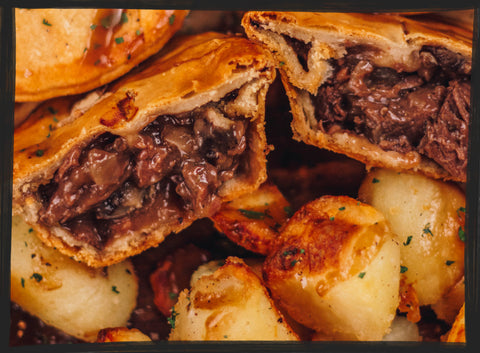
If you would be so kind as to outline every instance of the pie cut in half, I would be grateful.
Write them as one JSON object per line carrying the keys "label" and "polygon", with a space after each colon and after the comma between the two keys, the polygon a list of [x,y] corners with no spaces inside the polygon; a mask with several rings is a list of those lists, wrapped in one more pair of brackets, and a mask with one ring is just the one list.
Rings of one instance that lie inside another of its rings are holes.
{"label": "pie cut in half", "polygon": [[16,38],[16,63],[15,102],[24,102],[41,101],[55,97],[84,93],[115,80],[152,55],[158,52],[175,33],[180,29],[188,11],[180,10],[91,9],[35,9],[18,8],[15,10]]}
{"label": "pie cut in half", "polygon": [[93,267],[106,266],[159,244],[169,233],[181,231],[197,219],[214,215],[222,203],[254,190],[266,179],[266,155],[268,151],[264,128],[265,95],[275,76],[274,60],[265,49],[245,38],[210,32],[177,40],[151,61],[110,86],[81,97],[72,96],[50,100],[42,104],[14,133],[13,212],[25,217],[45,243]]}
{"label": "pie cut in half", "polygon": [[368,167],[379,167],[402,171],[419,172],[434,178],[462,182],[466,181],[468,130],[470,110],[470,84],[472,60],[472,32],[446,23],[430,21],[425,24],[396,15],[376,14],[264,12],[249,12],[243,18],[242,23],[249,37],[261,42],[273,52],[290,102],[293,116],[292,126],[294,138],[309,144],[347,155],[364,163]]}

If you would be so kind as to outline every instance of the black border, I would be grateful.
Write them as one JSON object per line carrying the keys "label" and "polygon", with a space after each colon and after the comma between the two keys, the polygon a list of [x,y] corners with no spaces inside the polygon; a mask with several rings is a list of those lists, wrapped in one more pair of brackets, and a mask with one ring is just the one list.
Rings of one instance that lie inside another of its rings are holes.
{"label": "black border", "polygon": [[[26,0],[2,0],[0,6],[0,104],[1,108],[0,149],[0,217],[0,351],[5,352],[42,352],[46,350],[56,352],[217,352],[350,352],[402,352],[406,350],[440,352],[475,352],[480,345],[480,247],[478,231],[480,227],[479,201],[480,197],[480,110],[475,97],[480,95],[480,61],[478,45],[479,41],[480,0],[437,0],[433,1],[421,0],[406,0],[391,2],[376,0],[361,1],[351,0],[329,1],[311,0],[243,0],[236,3],[216,0],[197,1],[193,0],[56,0],[44,0],[40,1]],[[465,252],[466,272],[466,344],[452,344],[433,342],[424,343],[360,342],[301,342],[297,343],[249,342],[185,342],[131,343],[42,345],[14,347],[9,347],[10,315],[10,278],[9,273],[10,257],[11,208],[12,186],[13,142],[13,104],[15,55],[14,38],[14,7],[37,8],[59,7],[72,8],[88,7],[95,8],[159,8],[182,9],[223,10],[261,10],[265,9],[286,10],[353,12],[370,12],[475,9],[474,39],[473,44],[472,96],[471,121],[469,139],[469,158],[467,176],[467,206],[466,229],[467,235]]]}

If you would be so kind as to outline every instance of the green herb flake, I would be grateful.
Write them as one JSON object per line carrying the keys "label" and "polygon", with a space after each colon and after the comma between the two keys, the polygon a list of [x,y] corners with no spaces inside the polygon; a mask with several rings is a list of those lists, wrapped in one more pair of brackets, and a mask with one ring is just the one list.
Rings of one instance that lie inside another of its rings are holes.
{"label": "green herb flake", "polygon": [[29,278],[34,279],[38,282],[40,282],[43,278],[43,276],[41,274],[37,273],[33,273],[31,277]]}
{"label": "green herb flake", "polygon": [[227,339],[228,337],[228,335],[224,335],[224,338]]}
{"label": "green herb flake", "polygon": [[140,29],[137,29],[136,31],[136,35],[139,36],[141,33]]}
{"label": "green herb flake", "polygon": [[96,66],[100,63],[100,59],[99,59],[95,61],[94,64]]}
{"label": "green herb flake", "polygon": [[95,30],[97,26],[96,24],[92,24],[90,27],[91,30]]}
{"label": "green herb flake", "polygon": [[424,228],[423,231],[424,234],[428,234],[432,236],[434,236],[430,229],[430,223],[427,223]]}
{"label": "green herb flake", "polygon": [[175,324],[176,318],[179,314],[176,312],[174,307],[172,307],[171,310],[171,316],[167,318],[167,320],[170,325],[172,329],[175,329]]}
{"label": "green herb flake", "polygon": [[379,179],[375,178],[373,178],[372,181],[372,183],[378,183],[381,181]]}
{"label": "green herb flake", "polygon": [[126,269],[125,272],[130,275],[133,273],[128,269]]}
{"label": "green herb flake", "polygon": [[461,225],[458,230],[458,235],[461,241],[465,242],[465,232],[463,228],[462,227]]}
{"label": "green herb flake", "polygon": [[408,271],[408,267],[404,266],[400,266],[400,273],[406,273],[404,272]]}
{"label": "green herb flake", "polygon": [[290,218],[293,216],[293,210],[291,206],[285,206],[283,209],[289,219]]}
{"label": "green herb flake", "polygon": [[332,215],[329,219],[331,220],[329,221],[334,221],[335,219],[334,215],[333,217]]}
{"label": "green herb flake", "polygon": [[169,18],[169,24],[172,25],[174,24],[175,18],[175,14],[172,14]]}
{"label": "green herb flake", "polygon": [[112,291],[117,294],[121,293],[119,292],[116,286],[112,286]]}
{"label": "green herb flake", "polygon": [[239,209],[238,211],[243,215],[248,218],[251,219],[255,219],[262,220],[265,218],[266,214],[262,212],[253,211],[251,210]]}
{"label": "green herb flake", "polygon": [[303,249],[300,249],[300,254],[304,254],[305,253],[305,249],[301,248]]}
{"label": "green herb flake", "polygon": [[28,232],[31,233],[33,232],[33,228],[29,228]]}
{"label": "green herb flake", "polygon": [[128,21],[128,17],[126,13],[124,12],[122,12],[121,19],[121,23],[124,24],[122,23],[127,23]]}
{"label": "green herb flake", "polygon": [[280,67],[285,65],[285,62],[284,61],[280,61],[279,64]]}
{"label": "green herb flake", "polygon": [[124,43],[124,38],[122,37],[117,37],[116,39],[115,37],[115,41],[117,44],[121,44]]}
{"label": "green herb flake", "polygon": [[340,211],[344,211],[346,209],[345,206],[343,206],[338,209]]}
{"label": "green herb flake", "polygon": [[100,21],[102,26],[106,29],[110,28],[112,20],[112,16],[110,16],[112,15],[108,16],[104,18]]}
{"label": "green herb flake", "polygon": [[290,264],[291,267],[294,267],[298,261],[299,260],[292,260]]}
{"label": "green herb flake", "polygon": [[44,155],[44,150],[39,149],[39,150],[36,151],[36,156],[41,157]]}
{"label": "green herb flake", "polygon": [[465,207],[461,207],[456,210],[458,211],[456,211],[458,216],[461,217],[460,214],[460,213],[464,213],[466,212],[466,208]]}
{"label": "green herb flake", "polygon": [[173,292],[169,292],[169,298],[172,300],[176,299],[178,296],[178,294]]}
{"label": "green herb flake", "polygon": [[25,280],[22,276],[21,280],[21,284],[22,288],[25,288]]}
{"label": "green herb flake", "polygon": [[58,122],[60,121],[55,117],[53,117],[53,121],[57,123]]}
{"label": "green herb flake", "polygon": [[28,248],[28,245],[26,241],[24,243],[26,248],[27,246]]}
{"label": "green herb flake", "polygon": [[50,113],[54,115],[58,113],[58,110],[54,109],[54,108],[50,106],[47,108]]}
{"label": "green herb flake", "polygon": [[363,279],[366,274],[366,272],[362,272],[360,273],[359,273],[358,277],[362,279]]}
{"label": "green herb flake", "polygon": [[454,263],[456,262],[454,261],[448,260],[444,263],[448,266],[449,266],[453,264]]}
{"label": "green herb flake", "polygon": [[410,244],[413,237],[411,234],[409,237],[408,235],[406,242],[403,242],[404,247],[405,246],[408,246]]}
{"label": "green herb flake", "polygon": [[51,24],[44,18],[42,22],[44,25],[48,26],[52,26],[52,24]]}

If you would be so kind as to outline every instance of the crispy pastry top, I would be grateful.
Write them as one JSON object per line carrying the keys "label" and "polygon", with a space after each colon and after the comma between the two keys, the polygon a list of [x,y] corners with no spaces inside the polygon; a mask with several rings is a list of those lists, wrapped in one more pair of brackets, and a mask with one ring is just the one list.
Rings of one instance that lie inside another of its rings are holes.
{"label": "crispy pastry top", "polygon": [[83,93],[108,83],[124,74],[144,60],[159,51],[181,26],[188,11],[178,10],[139,10],[103,9],[15,9],[16,33],[16,101],[40,101],[60,96]]}

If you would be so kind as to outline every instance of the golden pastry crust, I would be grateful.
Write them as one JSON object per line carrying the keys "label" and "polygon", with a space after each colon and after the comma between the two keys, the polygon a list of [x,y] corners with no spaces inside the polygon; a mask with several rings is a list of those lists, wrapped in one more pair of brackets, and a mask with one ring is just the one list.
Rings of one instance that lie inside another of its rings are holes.
{"label": "golden pastry crust", "polygon": [[103,92],[94,92],[75,105],[76,97],[62,98],[48,101],[38,108],[27,121],[14,132],[13,213],[23,213],[28,221],[38,229],[43,241],[92,266],[105,266],[142,251],[161,242],[170,232],[177,232],[187,227],[194,219],[176,220],[162,224],[154,229],[145,228],[140,232],[132,232],[111,238],[103,250],[99,250],[74,238],[61,226],[47,227],[38,223],[41,204],[37,190],[52,179],[67,155],[72,149],[86,146],[96,137],[107,132],[129,139],[159,116],[189,112],[210,102],[217,102],[230,92],[238,90],[237,97],[228,107],[233,115],[250,121],[246,136],[245,165],[243,169],[221,185],[217,192],[222,201],[228,201],[257,188],[266,178],[266,155],[268,151],[264,130],[264,104],[266,92],[275,75],[273,60],[264,49],[244,38],[211,33],[200,35],[179,40],[172,44],[166,54],[150,62],[148,66],[130,74]]}
{"label": "golden pastry crust", "polygon": [[103,85],[116,79],[161,49],[165,44],[181,26],[188,11],[179,10],[83,9],[15,9],[16,23],[16,85],[15,100],[19,102],[40,101],[60,96],[83,93]]}
{"label": "golden pastry crust", "polygon": [[[380,51],[371,59],[373,65],[409,72],[418,70],[418,52],[424,46],[440,47],[462,55],[471,66],[472,44],[472,32],[464,28],[453,26],[446,23],[430,21],[424,24],[396,15],[332,13],[271,12],[248,12],[241,21],[248,36],[263,43],[274,53],[291,106],[293,116],[292,127],[295,139],[322,148],[347,155],[364,163],[368,167],[377,167],[388,168],[400,171],[405,170],[423,173],[429,177],[465,182],[465,175],[454,176],[438,164],[415,151],[405,153],[383,149],[362,135],[342,129],[327,133],[316,127],[315,109],[310,95],[316,95],[318,90],[332,74],[333,70],[329,60],[342,58],[346,53],[346,48],[355,45],[376,47]],[[294,49],[287,43],[286,36],[293,38],[310,46],[305,58],[306,70],[301,64]]]}

